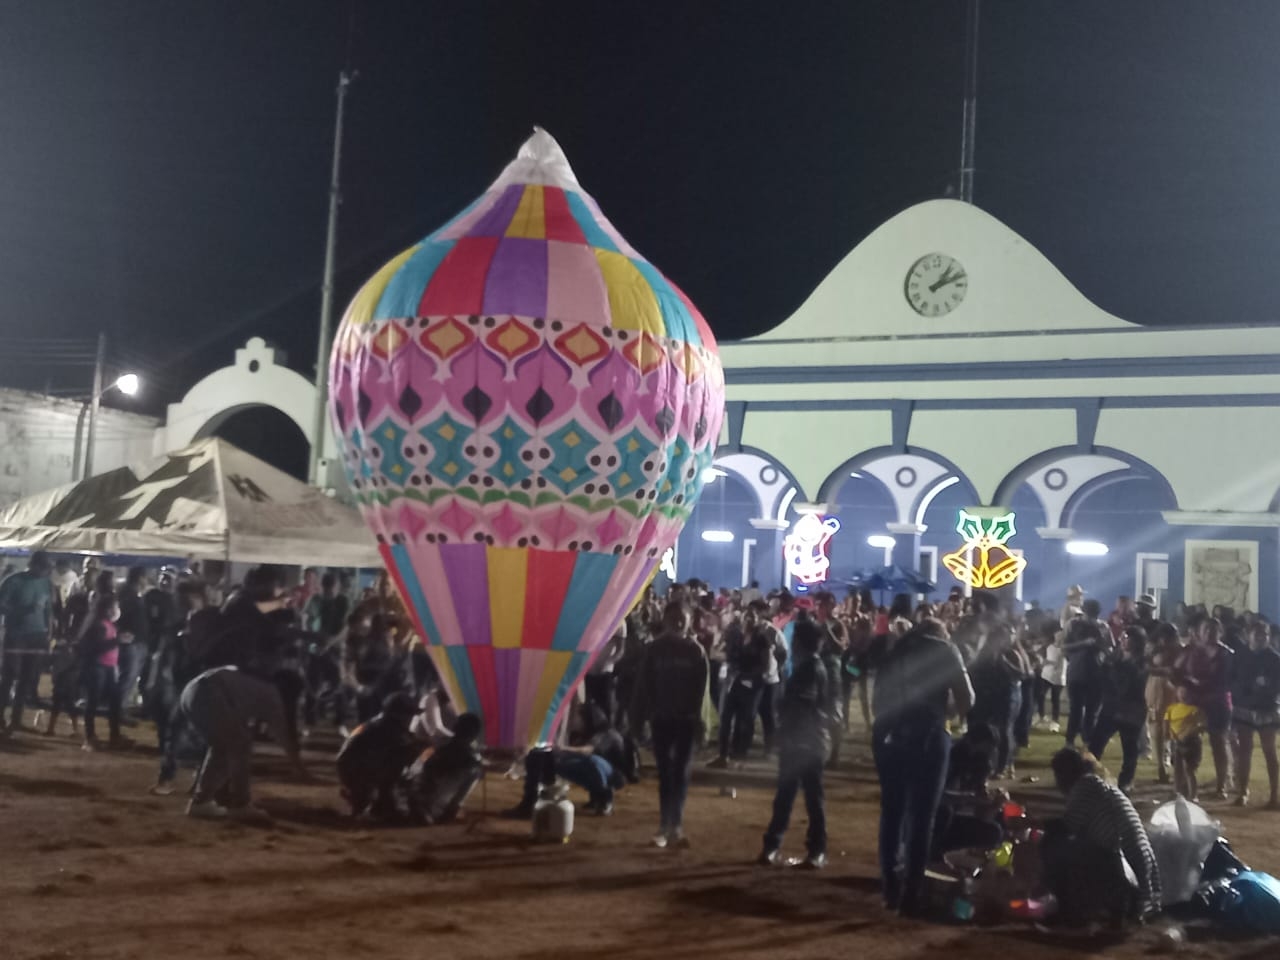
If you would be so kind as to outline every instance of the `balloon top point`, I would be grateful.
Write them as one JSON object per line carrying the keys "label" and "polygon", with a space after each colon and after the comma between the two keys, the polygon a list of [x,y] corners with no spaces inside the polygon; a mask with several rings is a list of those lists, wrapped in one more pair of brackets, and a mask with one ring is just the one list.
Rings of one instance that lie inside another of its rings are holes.
{"label": "balloon top point", "polygon": [[557,187],[568,190],[581,191],[581,187],[562,148],[553,136],[541,127],[535,126],[533,134],[522,144],[515,159],[505,169],[490,189],[503,188],[515,184],[538,184]]}

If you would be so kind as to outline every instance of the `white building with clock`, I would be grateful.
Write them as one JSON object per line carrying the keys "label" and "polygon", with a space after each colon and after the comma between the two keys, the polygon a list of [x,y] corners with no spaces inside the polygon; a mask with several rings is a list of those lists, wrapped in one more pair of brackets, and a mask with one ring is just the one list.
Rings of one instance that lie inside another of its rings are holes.
{"label": "white building with clock", "polygon": [[1014,514],[1006,548],[1027,561],[1013,588],[1023,600],[1058,606],[1068,585],[1079,581],[1107,607],[1119,595],[1158,594],[1167,612],[1179,601],[1221,603],[1280,617],[1280,328],[1246,316],[1237,324],[1172,329],[1136,326],[1097,307],[1027,241],[977,207],[953,201],[932,201],[902,211],[857,245],[792,315],[763,336],[722,345],[729,411],[715,472],[676,551],[676,573],[725,585],[783,581],[783,536],[805,511],[837,519],[840,530],[828,540],[829,582],[838,586],[858,572],[892,561],[936,579],[941,593],[958,583],[939,560],[963,546],[957,526],[962,508],[990,517]]}

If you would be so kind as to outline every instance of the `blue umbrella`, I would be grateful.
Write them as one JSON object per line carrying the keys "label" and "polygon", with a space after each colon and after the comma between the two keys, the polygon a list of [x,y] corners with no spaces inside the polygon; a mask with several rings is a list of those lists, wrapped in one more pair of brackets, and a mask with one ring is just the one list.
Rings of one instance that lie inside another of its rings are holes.
{"label": "blue umbrella", "polygon": [[849,582],[853,586],[874,591],[914,594],[931,594],[936,589],[934,584],[922,576],[898,565],[893,564],[870,570],[856,572]]}

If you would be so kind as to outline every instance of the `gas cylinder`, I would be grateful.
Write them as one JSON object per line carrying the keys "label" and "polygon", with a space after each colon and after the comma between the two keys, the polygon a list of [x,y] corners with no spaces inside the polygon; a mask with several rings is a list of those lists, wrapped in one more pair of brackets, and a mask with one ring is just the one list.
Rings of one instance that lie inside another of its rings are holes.
{"label": "gas cylinder", "polygon": [[561,781],[551,784],[542,786],[534,806],[532,822],[532,837],[536,842],[553,843],[567,843],[573,831],[575,808],[568,796],[568,786]]}

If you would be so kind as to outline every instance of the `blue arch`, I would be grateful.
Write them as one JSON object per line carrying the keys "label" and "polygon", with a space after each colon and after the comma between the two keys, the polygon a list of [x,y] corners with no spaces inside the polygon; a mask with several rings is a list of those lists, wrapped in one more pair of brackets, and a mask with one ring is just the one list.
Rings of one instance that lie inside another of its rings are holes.
{"label": "blue arch", "polygon": [[[850,472],[883,458],[905,454],[915,455],[933,462],[943,467],[960,478],[970,491],[975,491],[975,487],[964,472],[958,466],[948,459],[927,449],[909,446],[902,448],[890,446],[881,446],[860,453],[842,463],[824,481],[820,488],[817,502],[826,502],[833,496]],[[912,504],[914,510],[918,504],[918,500]]]}
{"label": "blue arch", "polygon": [[[803,501],[805,497],[804,489],[791,470],[776,457],[761,448],[743,444],[739,445],[727,444],[718,447],[712,461],[712,465],[716,466],[716,458],[722,455],[727,456],[739,453],[752,454],[760,457],[780,472],[797,491],[796,497]],[[754,490],[754,484],[739,475],[738,479],[744,482]],[[760,514],[764,514],[765,508],[764,504],[759,504]]]}
{"label": "blue arch", "polygon": [[[1074,446],[1062,446],[1045,451],[1029,458],[1009,472],[997,487],[993,500],[994,505],[1008,505],[1017,489],[1039,470],[1049,467],[1067,457],[1091,454],[1110,457],[1126,463],[1137,472],[1138,476],[1156,482],[1171,504],[1170,509],[1177,509],[1177,497],[1172,487],[1162,473],[1145,461],[1122,450],[1099,446],[1084,450]],[[1109,478],[1105,475],[1087,484],[1070,499],[1064,511],[1064,519],[1082,493],[1092,487],[1094,492],[1102,487],[1093,487],[1096,482]],[[1134,474],[1125,474],[1124,479],[1134,479]],[[1119,477],[1111,477],[1113,481],[1118,482]]]}

